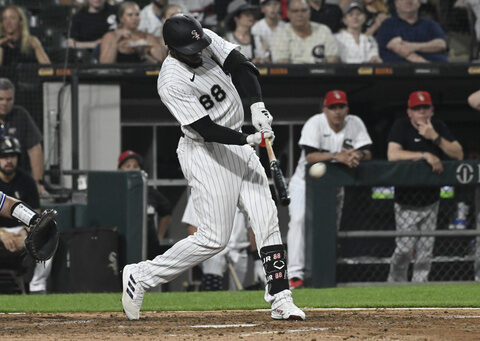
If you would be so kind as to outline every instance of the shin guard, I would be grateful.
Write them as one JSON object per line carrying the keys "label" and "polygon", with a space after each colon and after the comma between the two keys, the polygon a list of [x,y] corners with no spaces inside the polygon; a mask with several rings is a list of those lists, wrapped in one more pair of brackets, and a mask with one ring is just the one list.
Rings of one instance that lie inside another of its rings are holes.
{"label": "shin guard", "polygon": [[289,285],[287,276],[286,253],[284,246],[279,244],[280,245],[272,245],[261,248],[260,253],[263,265],[265,270],[267,283],[268,287],[268,293],[273,296],[277,293],[289,288]]}

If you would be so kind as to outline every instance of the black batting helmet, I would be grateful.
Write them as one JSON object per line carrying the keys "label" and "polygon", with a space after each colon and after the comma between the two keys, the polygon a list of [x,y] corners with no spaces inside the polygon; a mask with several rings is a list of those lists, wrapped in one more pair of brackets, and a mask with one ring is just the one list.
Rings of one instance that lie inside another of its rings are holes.
{"label": "black batting helmet", "polygon": [[196,19],[189,15],[181,14],[177,14],[166,20],[163,26],[163,36],[165,43],[168,47],[186,55],[192,55],[199,52],[208,46],[211,42],[211,38],[205,34],[201,25]]}
{"label": "black batting helmet", "polygon": [[15,154],[20,155],[21,153],[21,147],[19,142],[17,138],[10,136],[5,136],[0,138],[0,156],[3,156],[9,154]]}

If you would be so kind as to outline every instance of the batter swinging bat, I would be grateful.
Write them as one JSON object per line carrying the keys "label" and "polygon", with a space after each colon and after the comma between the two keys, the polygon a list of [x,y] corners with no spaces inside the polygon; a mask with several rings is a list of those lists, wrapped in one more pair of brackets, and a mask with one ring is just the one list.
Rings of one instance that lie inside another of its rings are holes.
{"label": "batter swinging bat", "polygon": [[281,205],[285,206],[289,205],[290,201],[290,196],[289,196],[286,184],[285,179],[280,168],[280,164],[275,155],[272,147],[270,139],[265,139],[265,143],[270,164],[271,173],[273,181],[276,194],[279,201]]}

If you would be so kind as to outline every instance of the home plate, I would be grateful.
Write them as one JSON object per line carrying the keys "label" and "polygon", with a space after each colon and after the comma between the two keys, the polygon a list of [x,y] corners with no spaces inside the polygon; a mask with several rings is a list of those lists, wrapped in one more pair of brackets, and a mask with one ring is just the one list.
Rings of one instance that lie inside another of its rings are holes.
{"label": "home plate", "polygon": [[194,328],[226,328],[245,327],[254,327],[259,325],[257,324],[222,324],[220,325],[193,325],[189,327]]}

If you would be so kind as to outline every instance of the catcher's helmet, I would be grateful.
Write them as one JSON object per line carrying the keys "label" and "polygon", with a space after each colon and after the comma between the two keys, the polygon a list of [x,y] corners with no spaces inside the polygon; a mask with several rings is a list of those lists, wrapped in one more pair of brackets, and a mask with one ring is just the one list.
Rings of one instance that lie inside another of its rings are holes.
{"label": "catcher's helmet", "polygon": [[21,153],[21,147],[19,142],[17,138],[10,136],[5,136],[0,138],[0,156],[6,155],[9,154],[15,154],[20,155]]}
{"label": "catcher's helmet", "polygon": [[163,36],[165,43],[168,47],[186,55],[192,55],[199,52],[208,46],[211,42],[211,38],[205,34],[201,25],[196,19],[189,15],[179,14],[173,16],[166,20],[163,26]]}

